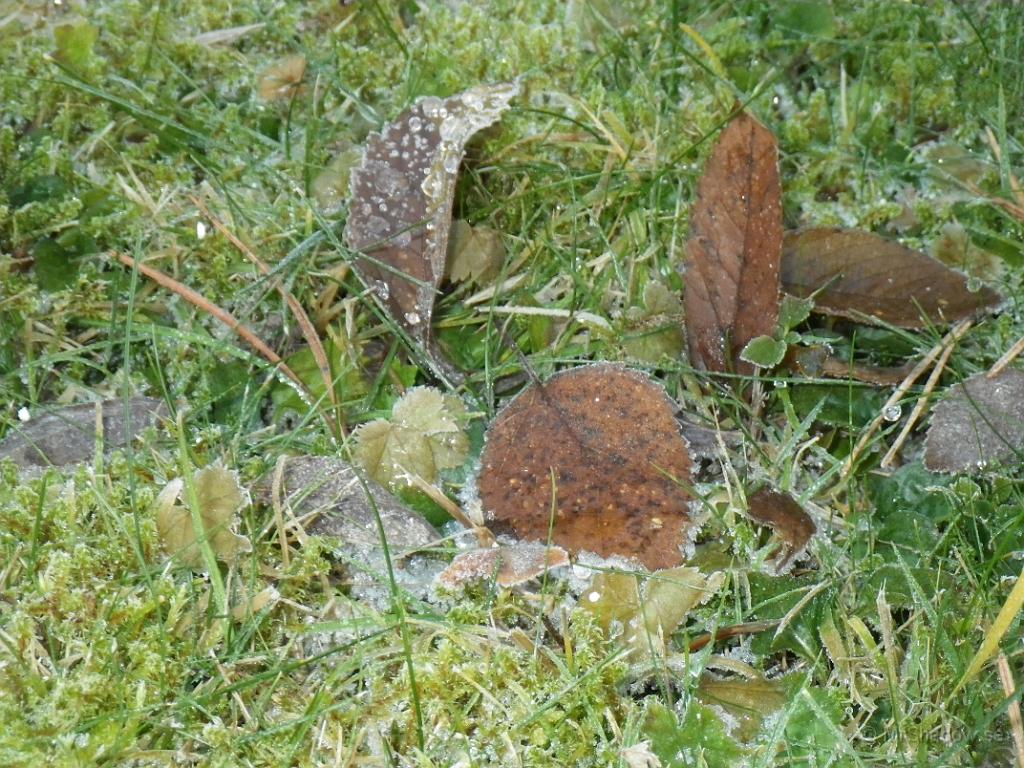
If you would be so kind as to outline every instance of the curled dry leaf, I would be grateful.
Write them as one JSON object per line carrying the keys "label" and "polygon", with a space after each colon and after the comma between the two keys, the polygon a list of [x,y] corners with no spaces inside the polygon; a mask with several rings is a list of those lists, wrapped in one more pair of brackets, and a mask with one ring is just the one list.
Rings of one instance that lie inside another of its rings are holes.
{"label": "curled dry leaf", "polygon": [[457,555],[450,564],[438,577],[438,582],[446,588],[456,589],[469,583],[494,578],[499,586],[506,588],[517,586],[540,576],[552,569],[569,565],[568,553],[562,548],[533,543],[520,544],[476,550]]}
{"label": "curled dry leaf", "polygon": [[758,523],[769,526],[784,543],[777,555],[777,568],[781,571],[803,550],[817,530],[815,523],[808,513],[790,496],[768,487],[764,487],[747,496],[748,510],[749,517]]}
{"label": "curled dry leaf", "polygon": [[[236,513],[249,502],[248,493],[240,486],[234,473],[219,466],[211,466],[196,471],[193,480],[202,528],[200,535],[205,537],[216,557],[223,562],[232,563],[240,553],[250,552],[252,548],[248,538],[231,532]],[[201,544],[189,508],[177,504],[184,487],[183,479],[177,478],[168,483],[154,502],[157,528],[164,549],[181,563],[193,568],[205,567]]]}
{"label": "curled dry leaf", "polygon": [[122,448],[148,428],[154,426],[169,413],[162,400],[144,397],[133,397],[126,403],[121,399],[63,407],[31,418],[27,423],[16,427],[0,443],[0,459],[9,458],[22,467],[62,466],[92,459],[97,447],[97,409],[100,415],[102,443],[106,451]]}
{"label": "curled dry leaf", "polygon": [[1019,461],[1024,447],[1024,371],[1009,368],[991,379],[982,373],[954,386],[936,407],[926,438],[924,460],[926,468],[932,471],[951,472],[977,471],[1012,460]]}
{"label": "curled dry leaf", "polygon": [[469,442],[462,426],[467,417],[466,409],[458,398],[428,387],[417,387],[407,391],[394,405],[391,420],[379,419],[360,426],[353,435],[355,441],[354,458],[374,479],[383,484],[410,485],[410,475],[421,478],[429,483],[436,482],[440,470],[458,467],[467,459]]}
{"label": "curled dry leaf", "polygon": [[600,364],[571,369],[523,391],[499,414],[489,430],[483,454],[479,485],[481,500],[495,532],[513,534],[532,541],[551,541],[573,552],[583,550],[635,558],[650,569],[671,567],[682,563],[681,547],[691,526],[688,503],[691,498],[683,486],[690,478],[691,459],[674,416],[675,407],[661,387],[642,374],[612,365]]}
{"label": "curled dry leaf", "polygon": [[779,264],[783,233],[777,145],[772,132],[744,111],[726,127],[705,166],[691,214],[684,288],[685,319],[691,362],[695,367],[716,371],[753,372],[753,366],[737,357],[749,341],[759,336],[769,336],[775,331],[779,304]]}
{"label": "curled dry leaf", "polygon": [[444,276],[456,178],[469,139],[480,130],[495,123],[519,90],[518,82],[477,87],[444,100],[433,96],[422,98],[398,119],[368,137],[362,164],[352,172],[350,204],[345,236],[349,248],[362,254],[353,263],[366,284],[374,288],[394,321],[422,346],[435,373],[450,381],[460,381],[464,377],[436,350],[431,328],[435,295]]}
{"label": "curled dry leaf", "polygon": [[859,320],[869,316],[898,327],[920,329],[932,324],[951,323],[994,308],[1002,301],[1002,296],[986,286],[972,292],[968,289],[966,277],[924,254],[865,231],[831,228],[817,228],[787,233],[784,241],[782,261],[782,282],[784,290],[799,297],[814,296],[816,312]]}

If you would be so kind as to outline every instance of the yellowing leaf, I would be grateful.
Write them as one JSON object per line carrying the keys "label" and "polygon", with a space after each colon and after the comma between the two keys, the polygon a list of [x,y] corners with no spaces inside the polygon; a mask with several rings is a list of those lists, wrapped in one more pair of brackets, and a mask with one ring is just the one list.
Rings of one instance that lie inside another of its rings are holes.
{"label": "yellowing leaf", "polygon": [[582,596],[580,605],[594,613],[600,626],[608,633],[619,623],[623,628],[623,641],[639,655],[662,654],[666,648],[665,641],[682,623],[691,610],[711,597],[722,585],[725,576],[719,571],[708,576],[691,567],[679,567],[656,572],[650,577],[642,590],[638,587],[638,575],[618,572],[599,573],[592,581],[591,586]]}
{"label": "yellowing leaf", "polygon": [[462,220],[455,220],[450,235],[447,264],[448,278],[455,283],[467,282],[479,285],[489,282],[497,275],[506,256],[506,250],[500,233],[493,229],[481,226],[475,227]]}
{"label": "yellowing leaf", "polygon": [[236,513],[248,502],[248,494],[239,485],[235,474],[217,465],[195,471],[193,480],[202,530],[197,532],[190,509],[178,504],[184,485],[182,478],[171,480],[154,501],[157,528],[164,549],[181,563],[193,568],[203,568],[202,536],[208,544],[217,558],[228,563],[233,562],[240,553],[251,552],[251,543],[247,537],[235,534],[230,529]]}
{"label": "yellowing leaf", "polygon": [[468,455],[469,443],[460,423],[466,418],[466,409],[458,398],[427,387],[418,387],[410,390],[394,405],[391,420],[379,419],[361,426],[355,433],[354,459],[375,479],[383,484],[410,484],[411,476],[417,476],[428,482],[436,481],[439,471],[460,466]]}

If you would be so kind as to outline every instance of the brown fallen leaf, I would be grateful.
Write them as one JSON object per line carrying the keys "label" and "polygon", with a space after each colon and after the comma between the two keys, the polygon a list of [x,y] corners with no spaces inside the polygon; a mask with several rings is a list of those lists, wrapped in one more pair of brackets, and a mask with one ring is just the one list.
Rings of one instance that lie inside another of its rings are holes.
{"label": "brown fallen leaf", "polygon": [[435,374],[453,384],[465,378],[436,348],[431,327],[435,297],[444,275],[456,178],[468,140],[478,131],[496,122],[520,88],[517,82],[476,87],[444,100],[434,96],[422,98],[398,119],[368,137],[361,165],[352,172],[349,211],[345,232],[346,244],[361,255],[353,264],[365,283],[374,289],[394,321],[423,349]]}
{"label": "brown fallen leaf", "polygon": [[782,282],[784,290],[798,297],[814,296],[815,312],[860,320],[871,317],[901,328],[922,329],[931,324],[945,324],[968,318],[995,307],[1003,300],[999,294],[985,286],[974,292],[968,290],[966,277],[924,254],[865,231],[834,228],[816,228],[787,233],[784,240],[782,260]]}
{"label": "brown fallen leaf", "polygon": [[815,523],[808,513],[790,496],[766,486],[747,495],[748,508],[747,513],[751,519],[758,523],[769,526],[784,543],[777,554],[776,568],[781,572],[805,547],[817,530]]}
{"label": "brown fallen leaf", "polygon": [[705,166],[691,214],[684,288],[685,320],[691,364],[707,370],[752,373],[753,365],[739,359],[739,354],[754,337],[771,335],[777,325],[779,298],[779,265],[783,231],[777,145],[774,134],[749,114],[742,112],[726,127]]}
{"label": "brown fallen leaf", "polygon": [[455,589],[474,582],[495,578],[497,584],[504,588],[517,586],[540,576],[552,569],[569,565],[568,553],[560,547],[549,547],[543,544],[531,543],[521,543],[514,545],[475,550],[457,555],[448,567],[438,575],[438,583],[449,589]]}
{"label": "brown fallen leaf", "polygon": [[482,504],[495,532],[515,534],[526,540],[547,542],[550,529],[553,542],[573,552],[588,550],[604,556],[620,555],[637,559],[650,569],[676,566],[682,562],[681,547],[691,524],[688,506],[691,497],[681,485],[690,478],[691,459],[674,416],[675,408],[661,387],[641,373],[605,363],[563,371],[544,384],[528,387],[503,409],[489,429],[483,453],[479,487]]}
{"label": "brown fallen leaf", "polygon": [[925,467],[931,471],[950,472],[978,471],[1012,460],[1019,462],[1024,451],[1024,371],[1009,368],[991,379],[982,373],[954,386],[936,407],[926,438],[924,459]]}

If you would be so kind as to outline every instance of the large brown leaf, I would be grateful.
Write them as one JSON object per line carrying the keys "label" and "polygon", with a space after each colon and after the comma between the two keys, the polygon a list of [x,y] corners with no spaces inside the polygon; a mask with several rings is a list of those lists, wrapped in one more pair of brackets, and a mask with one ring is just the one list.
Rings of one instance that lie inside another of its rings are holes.
{"label": "large brown leaf", "polygon": [[474,88],[444,100],[434,96],[422,98],[396,120],[368,137],[362,164],[352,172],[349,211],[345,234],[347,246],[363,255],[355,261],[356,270],[367,284],[373,287],[395,322],[422,346],[435,373],[454,383],[463,377],[435,348],[431,325],[435,296],[444,275],[455,183],[468,140],[480,130],[496,122],[520,88],[516,83]]}
{"label": "large brown leaf", "polygon": [[706,164],[692,211],[687,252],[684,298],[689,351],[692,365],[714,371],[752,372],[752,366],[737,356],[754,337],[773,334],[777,322],[779,295],[779,264],[783,233],[777,145],[772,133],[748,113],[740,113],[725,129]]}
{"label": "large brown leaf", "polygon": [[868,315],[900,328],[921,329],[931,324],[952,323],[996,306],[1002,299],[998,293],[986,287],[974,292],[968,290],[966,277],[924,254],[865,231],[834,228],[815,228],[787,233],[784,240],[782,263],[782,282],[784,290],[796,296],[807,297],[814,294],[815,311],[859,320]]}
{"label": "large brown leaf", "polygon": [[[679,485],[689,480],[691,460],[674,416],[674,406],[661,387],[642,374],[613,365],[599,364],[569,370],[525,390],[501,412],[489,430],[483,454],[479,486],[482,504],[496,532],[516,534],[524,539],[547,542],[550,529],[553,542],[573,552],[583,550],[635,558],[651,569],[680,565],[684,533],[690,526],[687,492]],[[552,518],[552,474],[556,488]]]}

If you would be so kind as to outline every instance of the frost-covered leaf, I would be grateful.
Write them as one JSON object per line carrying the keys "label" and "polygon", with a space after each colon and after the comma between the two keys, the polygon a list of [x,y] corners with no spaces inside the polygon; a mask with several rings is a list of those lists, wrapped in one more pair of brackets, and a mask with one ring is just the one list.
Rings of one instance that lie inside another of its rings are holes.
{"label": "frost-covered leaf", "polygon": [[741,359],[758,367],[768,369],[773,368],[781,362],[785,356],[787,348],[787,344],[770,336],[764,335],[750,340],[740,354]]}
{"label": "frost-covered leaf", "polygon": [[379,419],[360,426],[354,433],[355,445],[354,458],[374,479],[383,484],[410,485],[410,476],[417,476],[430,483],[435,482],[440,471],[460,466],[467,459],[469,443],[462,426],[467,417],[466,408],[458,398],[428,387],[417,387],[410,390],[394,404],[391,420]]}
{"label": "frost-covered leaf", "polygon": [[709,674],[703,674],[697,689],[697,697],[707,705],[721,707],[738,722],[738,727],[735,734],[743,743],[753,741],[757,736],[766,718],[773,716],[785,708],[787,701],[785,686],[780,680],[770,680],[760,677],[748,679],[742,678],[719,678]]}
{"label": "frost-covered leaf", "polygon": [[570,369],[523,391],[502,410],[488,431],[478,484],[481,500],[493,530],[534,541],[552,541],[574,553],[583,550],[635,558],[651,569],[680,565],[684,534],[690,529],[689,496],[683,484],[689,479],[691,462],[675,416],[676,407],[661,387],[644,374],[613,365],[599,364]]}
{"label": "frost-covered leaf", "polygon": [[458,554],[450,564],[438,577],[438,583],[449,589],[456,589],[470,583],[494,578],[498,585],[505,588],[517,586],[540,576],[551,569],[569,565],[568,553],[560,547],[549,547],[542,544],[520,543],[513,545],[476,550]]}
{"label": "frost-covered leaf", "polygon": [[659,758],[664,768],[691,768],[698,765],[710,768],[729,768],[740,765],[744,752],[739,744],[728,732],[720,714],[715,709],[695,700],[691,700],[681,718],[671,709],[658,701],[650,701],[641,733],[650,741],[651,749]]}
{"label": "frost-covered leaf", "polygon": [[646,363],[657,364],[665,357],[674,360],[679,358],[685,349],[686,341],[681,324],[683,309],[679,295],[657,280],[650,280],[644,286],[643,307],[632,307],[625,313],[623,326],[620,335],[624,351],[630,358]]}
{"label": "frost-covered leaf", "polygon": [[814,296],[815,311],[855,319],[873,317],[899,327],[921,329],[933,323],[950,323],[992,309],[1003,300],[999,294],[984,286],[976,291],[969,290],[966,277],[924,254],[865,231],[830,228],[817,228],[786,233],[782,258],[782,284],[785,291],[800,297]]}
{"label": "frost-covered leaf", "polygon": [[394,321],[422,346],[435,373],[452,382],[463,377],[436,349],[431,327],[435,297],[444,276],[456,180],[467,142],[474,134],[496,122],[520,88],[517,82],[478,87],[446,99],[430,96],[420,99],[398,119],[368,137],[362,164],[352,172],[350,203],[344,238],[349,247],[362,255],[353,262],[363,280],[374,289]]}
{"label": "frost-covered leaf", "polygon": [[742,112],[724,129],[705,167],[691,211],[690,235],[687,244],[684,298],[690,361],[695,367],[715,371],[735,370],[751,374],[752,366],[738,356],[752,338],[769,335],[775,331],[779,304],[779,268],[783,231],[777,144],[773,133],[749,114]]}
{"label": "frost-covered leaf", "polygon": [[982,373],[954,386],[936,407],[926,439],[924,463],[928,470],[946,472],[978,471],[1013,460],[1019,463],[1024,449],[1024,371],[1009,368],[991,379]]}
{"label": "frost-covered leaf", "polygon": [[237,512],[249,502],[248,493],[240,486],[234,473],[218,466],[211,466],[196,471],[193,478],[201,530],[197,531],[190,509],[179,504],[185,484],[181,478],[170,481],[158,495],[154,503],[157,528],[164,550],[181,563],[194,568],[201,568],[205,566],[201,543],[205,538],[216,557],[225,563],[232,563],[240,553],[250,552],[252,548],[248,538],[231,532]]}
{"label": "frost-covered leaf", "polygon": [[506,256],[506,249],[500,233],[496,230],[483,226],[473,226],[462,220],[457,220],[452,224],[447,265],[447,276],[452,282],[459,283],[466,282],[478,285],[486,284],[498,274]]}
{"label": "frost-covered leaf", "polygon": [[107,452],[124,447],[167,415],[166,405],[160,400],[144,397],[135,397],[126,401],[119,399],[56,408],[40,414],[28,413],[30,419],[25,423],[14,427],[0,443],[0,459],[9,458],[22,467],[62,466],[92,459],[97,447],[97,411],[99,411],[103,449]]}

